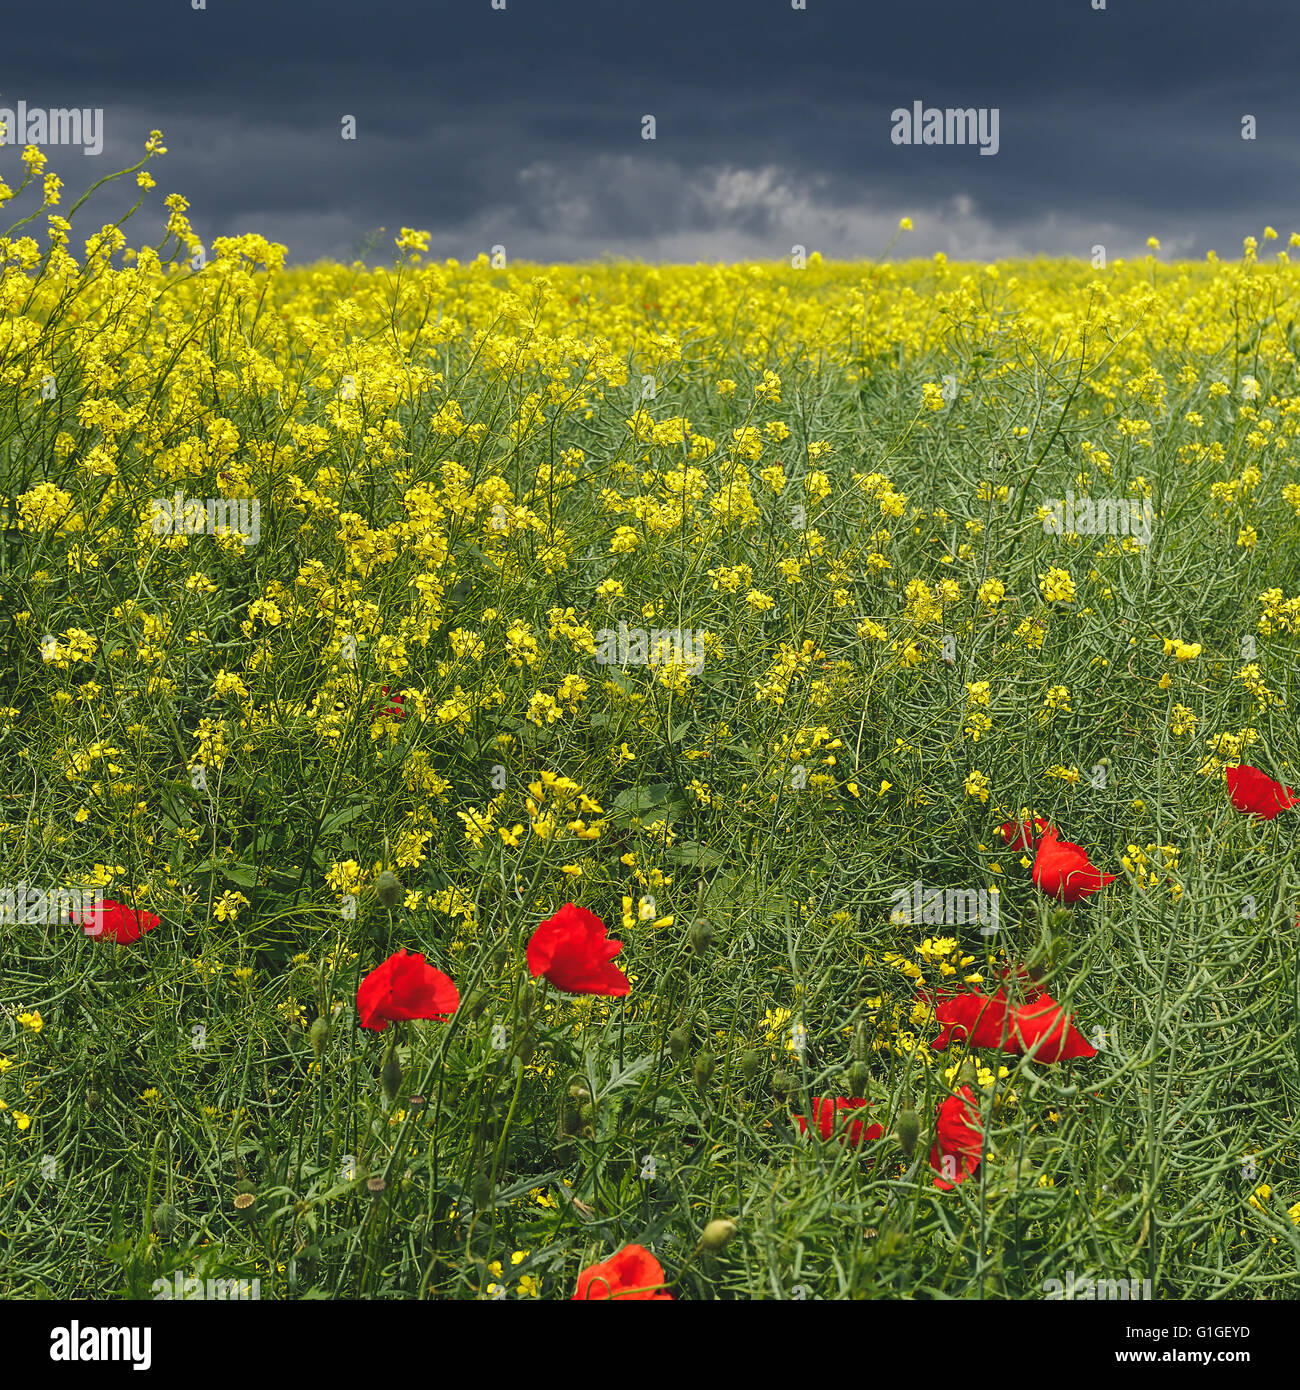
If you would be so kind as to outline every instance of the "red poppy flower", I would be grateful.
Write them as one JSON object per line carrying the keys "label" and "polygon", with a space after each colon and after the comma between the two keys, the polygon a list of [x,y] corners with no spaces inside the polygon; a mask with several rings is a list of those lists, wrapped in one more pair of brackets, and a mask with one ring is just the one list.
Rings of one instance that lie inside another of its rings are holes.
{"label": "red poppy flower", "polygon": [[1300,804],[1292,789],[1273,780],[1259,769],[1249,765],[1225,766],[1225,777],[1234,807],[1241,812],[1272,820],[1283,810]]}
{"label": "red poppy flower", "polygon": [[1032,821],[1028,820],[1018,823],[1014,821],[1008,822],[998,827],[998,831],[1007,843],[1008,850],[1013,851],[1033,849],[1038,836],[1051,829],[1049,823],[1040,817],[1035,817]]}
{"label": "red poppy flower", "polygon": [[104,898],[102,903],[79,915],[77,911],[72,912],[72,921],[83,926],[84,933],[89,936],[113,940],[121,944],[130,944],[140,939],[142,932],[152,930],[160,924],[160,918],[156,915],[143,910],[129,908],[111,899]]}
{"label": "red poppy flower", "polygon": [[930,1152],[930,1164],[939,1175],[934,1181],[935,1186],[943,1190],[951,1190],[974,1172],[979,1165],[983,1146],[983,1135],[977,1101],[969,1086],[962,1086],[960,1095],[947,1097],[938,1109],[936,1120],[936,1141]]}
{"label": "red poppy flower", "polygon": [[1033,1002],[1041,996],[1043,991],[1037,980],[1030,974],[1022,964],[1017,964],[1013,966],[1008,966],[998,971],[999,978],[1005,981],[1014,975],[1018,983],[1020,993],[1027,1002]]}
{"label": "red poppy flower", "polygon": [[611,961],[622,949],[622,942],[607,939],[607,928],[598,915],[567,902],[558,912],[537,927],[527,945],[527,959],[532,976],[542,976],[559,989],[570,993],[602,995],[612,997],[624,996],[630,992],[630,982]]}
{"label": "red poppy flower", "polygon": [[[403,697],[399,694],[392,694],[379,711],[379,717],[403,720],[408,717],[408,713],[405,709]],[[386,697],[390,695],[389,688],[385,685],[380,692]]]}
{"label": "red poppy flower", "polygon": [[999,1049],[1019,1056],[1032,1052],[1035,1061],[1046,1063],[1096,1056],[1096,1051],[1076,1029],[1063,1008],[1045,992],[1038,991],[1035,1000],[1013,1007],[1002,990],[991,998],[978,994],[964,994],[939,1002],[935,1009],[935,1019],[944,1029],[931,1045],[935,1050],[945,1050],[954,1033],[964,1036],[972,1047]]}
{"label": "red poppy flower", "polygon": [[[867,1106],[869,1101],[857,1098],[821,1098],[813,1097],[813,1105],[816,1128],[823,1140],[829,1141],[832,1137],[838,1112]],[[856,1120],[849,1123],[845,1132],[841,1134],[841,1144],[846,1139],[853,1148],[881,1137],[885,1133],[881,1124],[866,1126],[864,1120]],[[804,1115],[795,1115],[802,1133],[807,1133],[809,1127]]]}
{"label": "red poppy flower", "polygon": [[357,1011],[361,1026],[377,1031],[385,1031],[391,1021],[444,1018],[455,1012],[459,1004],[458,991],[450,978],[427,964],[423,954],[409,954],[403,949],[388,958],[361,981],[357,996]]}
{"label": "red poppy flower", "polygon": [[1085,850],[1071,842],[1059,840],[1055,829],[1049,826],[1043,833],[1038,845],[1032,872],[1032,880],[1040,890],[1067,903],[1076,903],[1115,881],[1115,874],[1103,874],[1091,863]]}
{"label": "red poppy flower", "polygon": [[606,1261],[590,1266],[580,1274],[573,1301],[620,1299],[672,1301],[673,1296],[665,1286],[664,1271],[655,1257],[640,1244],[628,1244]]}

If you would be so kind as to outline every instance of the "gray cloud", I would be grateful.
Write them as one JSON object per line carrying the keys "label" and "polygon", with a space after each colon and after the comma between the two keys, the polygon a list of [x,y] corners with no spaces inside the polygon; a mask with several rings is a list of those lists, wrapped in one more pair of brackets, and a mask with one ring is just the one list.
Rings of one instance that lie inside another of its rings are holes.
{"label": "gray cloud", "polygon": [[[162,193],[183,191],[205,237],[253,230],[288,244],[295,260],[352,255],[370,228],[416,226],[433,231],[435,254],[467,258],[500,242],[515,258],[573,260],[612,255],[691,260],[786,257],[795,241],[835,258],[878,254],[905,213],[918,225],[895,253],[982,257],[1016,254],[1138,254],[1153,233],[1168,251],[1233,253],[1268,221],[1285,234],[1300,223],[1300,117],[1290,97],[1298,45],[1267,0],[1110,0],[1104,12],[1084,0],[932,0],[925,6],[864,7],[859,0],[809,0],[806,12],[778,0],[508,0],[505,13],[480,0],[358,7],[346,0],[278,4],[214,0],[200,13],[181,0],[142,0],[125,12],[74,0],[56,14],[31,7],[6,18],[0,104],[104,105],[108,143],[97,161],[52,151],[68,190],[134,157],[151,127],[164,129],[170,154],[153,168],[160,185],[142,230],[155,239]],[[1001,150],[991,159],[970,148],[896,147],[889,140],[891,110],[913,103],[999,107]],[[95,229],[128,204],[120,187],[82,210]],[[341,115],[357,116],[359,139],[340,140]],[[13,182],[17,151],[1,149],[0,170]],[[640,140],[644,113],[656,115],[658,139]],[[1241,116],[1257,117],[1258,139],[1241,140]]]}

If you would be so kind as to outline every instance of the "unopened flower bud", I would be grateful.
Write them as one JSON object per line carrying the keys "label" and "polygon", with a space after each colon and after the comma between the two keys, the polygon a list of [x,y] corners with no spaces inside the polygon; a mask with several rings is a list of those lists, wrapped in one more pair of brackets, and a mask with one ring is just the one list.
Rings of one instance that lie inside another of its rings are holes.
{"label": "unopened flower bud", "polygon": [[712,943],[714,936],[714,932],[710,923],[703,918],[694,923],[689,934],[689,942],[692,952],[699,956],[704,955]]}
{"label": "unopened flower bud", "polygon": [[689,1037],[685,1030],[677,1029],[668,1034],[667,1047],[669,1054],[674,1061],[681,1061],[689,1044]]}
{"label": "unopened flower bud", "polygon": [[475,1209],[480,1210],[488,1206],[492,1202],[494,1187],[490,1173],[482,1172],[475,1176],[472,1184],[471,1193]]}
{"label": "unopened flower bud", "polygon": [[899,1112],[894,1133],[895,1138],[906,1156],[910,1157],[914,1151],[920,1132],[920,1121],[917,1112],[909,1107]]}
{"label": "unopened flower bud", "polygon": [[738,1226],[734,1221],[724,1218],[718,1218],[709,1222],[704,1229],[700,1243],[702,1248],[710,1252],[717,1253],[724,1249],[738,1232]]}
{"label": "unopened flower bud", "polygon": [[400,1088],[402,1077],[402,1070],[400,1062],[397,1057],[395,1049],[390,1049],[382,1067],[381,1080],[384,1093],[390,1104],[394,1101]]}
{"label": "unopened flower bud", "polygon": [[696,1056],[693,1068],[693,1078],[697,1089],[703,1090],[708,1084],[713,1074],[714,1068],[714,1061],[707,1049]]}
{"label": "unopened flower bud", "polygon": [[862,1098],[865,1094],[871,1076],[870,1069],[865,1061],[858,1060],[852,1063],[849,1069],[849,1079],[850,1093],[853,1098]]}
{"label": "unopened flower bud", "polygon": [[309,1031],[309,1040],[313,1051],[316,1057],[320,1059],[326,1048],[331,1032],[330,1023],[324,1015],[320,1015],[314,1021]]}
{"label": "unopened flower bud", "polygon": [[162,1237],[169,1237],[174,1230],[177,1216],[176,1208],[168,1202],[162,1202],[152,1212],[152,1229]]}
{"label": "unopened flower bud", "polygon": [[386,869],[375,879],[375,887],[378,900],[381,905],[389,910],[398,907],[403,900],[403,891],[402,886],[396,875],[390,870]]}
{"label": "unopened flower bud", "polygon": [[743,1079],[748,1083],[752,1083],[761,1067],[761,1054],[756,1050],[750,1049],[743,1054],[740,1063],[740,1069]]}

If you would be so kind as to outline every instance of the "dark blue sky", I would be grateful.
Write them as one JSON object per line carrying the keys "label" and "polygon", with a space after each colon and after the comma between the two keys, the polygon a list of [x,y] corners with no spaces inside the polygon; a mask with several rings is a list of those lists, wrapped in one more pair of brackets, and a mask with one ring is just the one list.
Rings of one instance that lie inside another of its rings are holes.
{"label": "dark blue sky", "polygon": [[[895,254],[1086,254],[1101,242],[1111,256],[1141,252],[1148,234],[1160,237],[1166,254],[1238,253],[1243,235],[1300,230],[1300,23],[1279,0],[1109,0],[1100,12],[1087,0],[812,0],[799,12],[786,0],[507,0],[503,12],[486,0],[205,0],[135,0],[119,5],[59,0],[7,7],[0,24],[0,107],[104,107],[105,152],[49,151],[70,192],[131,159],[153,126],[163,129],[170,154],[154,166],[158,192],[182,191],[204,236],[256,231],[288,244],[294,260],[353,255],[370,229],[413,226],[434,232],[433,254],[468,259],[500,242],[511,259],[595,259],[607,254],[671,261],[787,257],[796,241],[835,258],[879,255],[903,214],[917,224]],[[1000,151],[990,158],[973,148],[892,144],[890,112],[919,100],[928,106],[998,108]],[[77,220],[93,230],[124,206],[115,194],[87,205]],[[0,148],[0,172],[14,182],[18,151]],[[340,139],[342,116],[356,116],[358,139]],[[655,115],[657,139],[641,139],[643,115]],[[1257,139],[1241,139],[1243,115],[1256,117]]]}

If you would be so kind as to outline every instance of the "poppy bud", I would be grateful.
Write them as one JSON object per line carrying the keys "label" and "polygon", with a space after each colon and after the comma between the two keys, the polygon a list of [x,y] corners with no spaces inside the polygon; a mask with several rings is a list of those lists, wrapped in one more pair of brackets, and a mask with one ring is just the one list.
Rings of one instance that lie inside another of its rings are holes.
{"label": "poppy bud", "polygon": [[486,1009],[488,1002],[488,998],[486,992],[482,990],[474,990],[469,995],[465,1003],[464,1010],[471,1021],[477,1021]]}
{"label": "poppy bud", "polygon": [[689,1043],[689,1036],[684,1030],[678,1029],[670,1033],[667,1040],[668,1052],[674,1061],[680,1061],[684,1054]]}
{"label": "poppy bud", "polygon": [[918,1113],[909,1107],[899,1111],[894,1136],[906,1156],[910,1157],[914,1151],[920,1132],[920,1123]]}
{"label": "poppy bud", "polygon": [[93,1111],[98,1108],[100,1101],[100,1095],[96,1090],[91,1089],[87,1091],[85,1098],[85,1104],[88,1111]]}
{"label": "poppy bud", "polygon": [[376,893],[379,903],[384,907],[390,909],[398,907],[402,901],[403,895],[402,885],[394,873],[388,869],[384,869],[375,880]]}
{"label": "poppy bud", "polygon": [[174,1230],[177,1215],[176,1208],[168,1202],[163,1202],[158,1205],[152,1214],[152,1229],[161,1236],[169,1237]]}
{"label": "poppy bud", "polygon": [[870,1040],[868,1026],[864,1023],[860,1023],[854,1032],[852,1043],[852,1054],[856,1062],[863,1062],[867,1060],[870,1050]]}
{"label": "poppy bud", "polygon": [[859,1060],[852,1063],[849,1072],[849,1079],[850,1093],[853,1098],[863,1098],[870,1080],[870,1069],[866,1062]]}
{"label": "poppy bud", "polygon": [[394,1101],[400,1088],[402,1077],[402,1068],[394,1049],[390,1049],[383,1065],[381,1076],[383,1091],[390,1104]]}
{"label": "poppy bud", "polygon": [[743,1055],[740,1062],[741,1075],[746,1082],[752,1083],[761,1067],[761,1055],[757,1050],[749,1049]]}
{"label": "poppy bud", "polygon": [[772,1079],[773,1092],[778,1099],[783,1100],[791,1094],[795,1088],[796,1082],[789,1072],[782,1070],[775,1073]]}
{"label": "poppy bud", "polygon": [[529,1062],[533,1055],[536,1045],[536,1040],[530,1028],[525,1028],[519,1033],[514,1052],[525,1065]]}
{"label": "poppy bud", "polygon": [[713,1253],[719,1252],[727,1246],[738,1232],[738,1226],[731,1219],[719,1218],[709,1222],[704,1229],[700,1243],[702,1248]]}
{"label": "poppy bud", "polygon": [[471,1194],[475,1208],[480,1210],[488,1206],[492,1201],[494,1190],[493,1182],[490,1173],[482,1172],[475,1176],[471,1189]]}
{"label": "poppy bud", "polygon": [[712,1056],[706,1049],[696,1057],[693,1068],[693,1077],[696,1088],[702,1091],[708,1084],[713,1074],[714,1064]]}
{"label": "poppy bud", "polygon": [[974,1086],[978,1084],[978,1072],[974,1058],[967,1057],[961,1068],[958,1078],[959,1085]]}
{"label": "poppy bud", "polygon": [[315,1019],[309,1031],[309,1040],[313,1051],[317,1059],[321,1057],[328,1043],[331,1030],[329,1020],[322,1014]]}
{"label": "poppy bud", "polygon": [[581,1124],[581,1107],[570,1094],[563,1099],[560,1106],[558,1126],[561,1135],[569,1137],[577,1134]]}
{"label": "poppy bud", "polygon": [[713,940],[714,935],[713,928],[707,920],[701,919],[693,924],[689,936],[689,944],[694,954],[702,956],[707,952]]}

